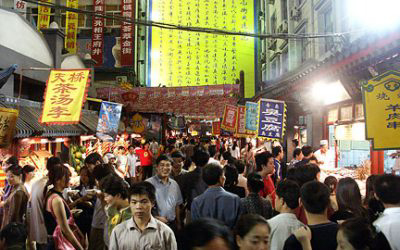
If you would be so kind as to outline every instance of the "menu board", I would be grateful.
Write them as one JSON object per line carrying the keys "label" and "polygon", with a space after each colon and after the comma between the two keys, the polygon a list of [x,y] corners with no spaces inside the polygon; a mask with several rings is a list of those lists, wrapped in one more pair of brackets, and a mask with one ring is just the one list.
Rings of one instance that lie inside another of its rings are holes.
{"label": "menu board", "polygon": [[[245,74],[245,97],[252,97],[254,93],[255,71],[255,39],[251,37],[232,35],[222,35],[209,33],[193,32],[180,30],[162,29],[158,27],[151,27],[150,32],[149,46],[151,51],[149,63],[150,72],[149,85],[154,86],[164,85],[168,87],[198,86],[203,85],[234,84],[239,77],[241,69]],[[245,32],[254,33],[254,0],[151,0],[151,21],[184,26],[210,28],[236,32]]]}

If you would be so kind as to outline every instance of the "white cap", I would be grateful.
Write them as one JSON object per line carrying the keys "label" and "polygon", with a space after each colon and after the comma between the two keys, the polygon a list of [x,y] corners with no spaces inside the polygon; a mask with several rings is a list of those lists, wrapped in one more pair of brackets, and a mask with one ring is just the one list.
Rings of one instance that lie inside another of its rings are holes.
{"label": "white cap", "polygon": [[324,146],[328,145],[328,140],[321,140],[320,142],[320,146]]}

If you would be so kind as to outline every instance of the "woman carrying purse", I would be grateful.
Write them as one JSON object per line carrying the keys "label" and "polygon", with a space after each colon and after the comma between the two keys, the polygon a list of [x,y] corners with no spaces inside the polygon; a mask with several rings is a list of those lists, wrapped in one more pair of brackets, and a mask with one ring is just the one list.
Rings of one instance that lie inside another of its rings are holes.
{"label": "woman carrying purse", "polygon": [[83,245],[84,241],[80,232],[73,220],[73,216],[70,211],[69,208],[62,195],[62,191],[68,186],[70,173],[66,166],[59,164],[54,167],[53,171],[49,172],[47,187],[44,191],[45,193],[45,200],[44,219],[48,235],[48,250],[70,250],[74,249],[81,250],[85,249]]}

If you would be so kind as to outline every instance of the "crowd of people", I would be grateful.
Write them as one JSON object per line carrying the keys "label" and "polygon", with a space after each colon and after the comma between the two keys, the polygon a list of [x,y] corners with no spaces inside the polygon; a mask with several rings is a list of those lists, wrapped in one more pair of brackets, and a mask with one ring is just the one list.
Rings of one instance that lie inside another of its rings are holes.
{"label": "crowd of people", "polygon": [[127,148],[121,147],[116,150],[118,154],[108,153],[103,156],[97,153],[88,154],[79,173],[80,181],[78,186],[70,186],[71,173],[69,167],[56,157],[49,158],[46,165],[47,175],[31,183],[34,168],[29,166],[20,167],[16,157],[11,157],[3,163],[7,178],[7,186],[1,192],[0,249],[108,249],[112,250],[151,249],[240,249],[244,250],[259,249],[281,250],[302,249],[326,250],[346,249],[400,249],[400,240],[396,236],[400,226],[400,176],[386,174],[370,176],[367,181],[366,194],[362,194],[356,181],[349,177],[338,179],[330,175],[321,183],[319,166],[322,162],[314,157],[312,148],[307,146],[294,150],[293,161],[289,163],[287,169],[283,161],[283,148],[275,145],[270,152],[263,147],[255,148],[250,141],[240,149],[238,142],[218,141],[215,145],[209,141],[197,141],[193,138],[162,147],[154,140],[150,142],[135,142]]}

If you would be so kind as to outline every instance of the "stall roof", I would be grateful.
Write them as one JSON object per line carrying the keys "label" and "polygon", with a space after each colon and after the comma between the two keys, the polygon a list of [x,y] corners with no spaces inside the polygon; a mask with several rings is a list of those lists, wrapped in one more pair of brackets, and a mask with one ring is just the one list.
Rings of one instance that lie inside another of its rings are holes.
{"label": "stall roof", "polygon": [[81,123],[90,131],[87,133],[91,134],[95,134],[97,129],[98,122],[98,118],[99,116],[97,111],[86,110],[82,110],[82,114]]}

